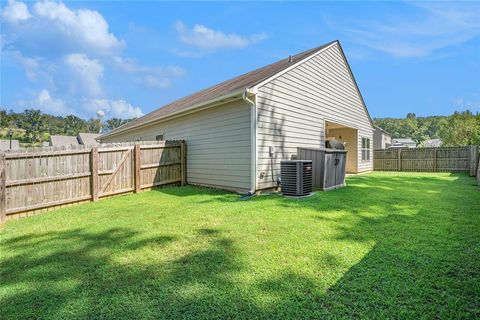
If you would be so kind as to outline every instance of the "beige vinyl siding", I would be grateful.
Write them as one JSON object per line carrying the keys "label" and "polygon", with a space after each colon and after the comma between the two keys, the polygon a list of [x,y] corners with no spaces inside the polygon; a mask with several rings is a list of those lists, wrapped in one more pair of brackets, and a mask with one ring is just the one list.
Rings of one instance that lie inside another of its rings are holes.
{"label": "beige vinyl siding", "polygon": [[242,192],[250,190],[251,160],[251,107],[243,101],[235,101],[193,113],[156,124],[144,127],[104,139],[105,142],[114,142],[144,140],[155,140],[156,135],[163,134],[166,140],[185,139],[187,143],[187,183],[210,186]]}
{"label": "beige vinyl siding", "polygon": [[[361,137],[369,137],[373,146],[373,129],[368,116],[338,45],[334,45],[314,57],[290,70],[262,86],[258,88],[257,100],[258,120],[258,142],[257,183],[259,189],[275,186],[271,177],[271,160],[268,153],[270,145],[275,148],[275,157],[273,167],[274,181],[280,172],[280,160],[289,159],[296,153],[296,147],[323,147],[325,143],[325,121],[333,122],[347,126],[357,130],[356,166],[355,172],[369,171],[373,169],[373,151],[369,162],[361,162]],[[265,178],[259,179],[262,172],[266,173]]]}

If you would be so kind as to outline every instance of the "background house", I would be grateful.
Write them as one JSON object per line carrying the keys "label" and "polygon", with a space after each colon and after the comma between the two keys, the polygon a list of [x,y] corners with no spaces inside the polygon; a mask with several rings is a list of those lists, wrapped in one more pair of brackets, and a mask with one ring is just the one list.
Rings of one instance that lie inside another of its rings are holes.
{"label": "background house", "polygon": [[12,139],[11,142],[11,146],[10,144],[10,140],[8,139],[6,140],[0,140],[0,151],[16,150],[21,148],[20,147],[19,140],[16,140]]}
{"label": "background house", "polygon": [[391,147],[394,148],[416,148],[416,142],[413,140],[409,138],[394,138],[396,139],[392,139],[392,143]]}
{"label": "background house", "polygon": [[50,146],[57,147],[74,147],[79,146],[79,144],[76,136],[56,135],[51,135],[49,139],[50,145]]}
{"label": "background house", "polygon": [[391,134],[386,131],[380,127],[376,126],[375,125],[375,129],[373,139],[373,144],[374,150],[381,149],[386,149],[390,147],[392,143],[392,141]]}
{"label": "background house", "polygon": [[100,134],[88,133],[80,133],[76,136],[58,135],[50,135],[49,145],[55,147],[75,147],[80,145],[89,146],[89,147],[99,145],[99,143],[96,139],[100,136]]}
{"label": "background house", "polygon": [[95,133],[79,133],[77,136],[77,140],[79,144],[86,146],[92,147],[93,146],[98,146],[99,144],[99,142],[97,140],[100,135],[101,134]]}
{"label": "background house", "polygon": [[431,147],[429,148],[437,147],[441,147],[443,144],[442,140],[437,138],[438,139],[428,139],[422,142],[421,145],[423,147]]}
{"label": "background house", "polygon": [[347,171],[354,173],[373,170],[373,124],[339,42],[333,42],[292,56],[180,99],[99,137],[102,142],[114,142],[144,140],[185,139],[187,143],[187,181],[192,184],[207,185],[242,192],[274,187],[280,172],[280,161],[295,156],[297,147],[324,147],[327,139],[334,138],[345,142],[347,151]]}

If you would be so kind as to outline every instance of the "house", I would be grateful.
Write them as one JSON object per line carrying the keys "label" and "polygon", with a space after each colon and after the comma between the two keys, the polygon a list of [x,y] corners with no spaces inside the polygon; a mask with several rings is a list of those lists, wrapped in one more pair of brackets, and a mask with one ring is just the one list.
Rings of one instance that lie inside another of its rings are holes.
{"label": "house", "polygon": [[280,161],[296,156],[296,147],[325,147],[327,139],[334,138],[344,142],[347,150],[347,171],[353,173],[373,171],[373,152],[372,143],[374,126],[339,42],[334,41],[324,45],[289,57],[200,91],[171,103],[101,136],[101,142],[119,142],[145,140],[183,139],[187,140],[187,179],[190,184],[206,185],[239,192],[254,192],[260,189],[275,187],[280,173]]}
{"label": "house", "polygon": [[391,148],[416,148],[416,142],[409,138],[394,138],[396,139],[392,139],[392,143]]}
{"label": "house", "polygon": [[381,149],[386,149],[390,147],[392,143],[392,141],[391,134],[386,131],[382,128],[375,125],[375,129],[373,137],[373,144],[374,150]]}
{"label": "house", "polygon": [[101,134],[89,133],[80,133],[76,136],[58,135],[50,135],[50,141],[49,145],[56,147],[74,147],[82,145],[91,147],[92,146],[96,146],[100,143],[96,140]]}
{"label": "house", "polygon": [[79,144],[76,136],[58,135],[51,135],[49,139],[50,145],[50,146],[57,147],[74,147],[79,146]]}
{"label": "house", "polygon": [[80,133],[77,135],[77,139],[80,145],[83,145],[91,147],[93,146],[97,146],[100,144],[97,140],[100,135],[101,134],[93,133]]}
{"label": "house", "polygon": [[10,143],[10,140],[8,139],[6,140],[0,140],[0,151],[16,150],[20,149],[19,140],[12,139]]}
{"label": "house", "polygon": [[443,141],[441,139],[435,138],[437,139],[428,139],[422,142],[422,147],[433,148],[440,147],[443,145]]}

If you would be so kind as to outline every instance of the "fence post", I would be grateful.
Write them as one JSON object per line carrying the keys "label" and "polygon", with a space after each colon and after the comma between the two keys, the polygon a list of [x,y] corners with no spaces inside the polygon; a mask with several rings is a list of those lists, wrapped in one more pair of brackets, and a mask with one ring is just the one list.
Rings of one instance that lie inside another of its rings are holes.
{"label": "fence post", "polygon": [[0,223],[6,221],[6,164],[5,155],[4,153],[0,153]]}
{"label": "fence post", "polygon": [[475,176],[476,174],[476,169],[478,154],[478,146],[475,145],[471,145],[470,148],[470,172],[469,170],[470,176]]}
{"label": "fence post", "polygon": [[134,192],[137,193],[141,191],[141,148],[140,144],[135,144],[134,149]]}
{"label": "fence post", "polygon": [[402,150],[400,147],[398,150],[398,171],[402,171],[402,165],[401,156]]}
{"label": "fence post", "polygon": [[186,185],[187,181],[186,169],[186,142],[185,140],[181,140],[181,180],[181,184],[182,186]]}
{"label": "fence post", "polygon": [[477,165],[477,170],[476,177],[477,183],[480,187],[480,157],[479,157]]}
{"label": "fence post", "polygon": [[99,165],[98,167],[99,158],[98,147],[92,147],[91,152],[91,189],[92,201],[95,201],[94,202],[99,200]]}
{"label": "fence post", "polygon": [[433,151],[434,152],[433,157],[433,171],[436,172],[437,172],[437,148],[434,148]]}

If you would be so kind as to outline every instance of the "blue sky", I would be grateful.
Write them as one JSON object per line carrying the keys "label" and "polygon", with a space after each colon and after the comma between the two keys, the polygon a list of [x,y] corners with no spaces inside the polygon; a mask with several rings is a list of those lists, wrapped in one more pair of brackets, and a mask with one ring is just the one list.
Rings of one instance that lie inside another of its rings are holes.
{"label": "blue sky", "polygon": [[19,111],[28,108],[38,108],[45,112],[60,115],[75,114],[85,118],[92,117],[98,109],[104,110],[108,117],[131,117],[147,113],[177,98],[299,52],[336,39],[340,40],[372,117],[404,117],[409,111],[421,115],[446,115],[458,110],[480,111],[480,3],[470,2],[213,2],[68,2],[49,1],[25,2],[9,0],[1,2],[1,57],[0,102],[2,107]]}

